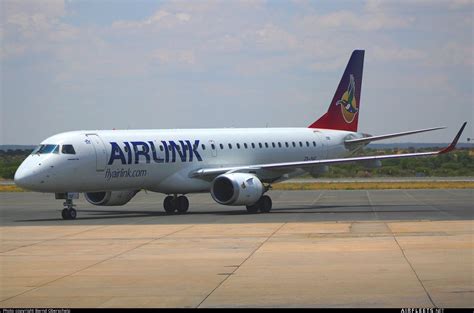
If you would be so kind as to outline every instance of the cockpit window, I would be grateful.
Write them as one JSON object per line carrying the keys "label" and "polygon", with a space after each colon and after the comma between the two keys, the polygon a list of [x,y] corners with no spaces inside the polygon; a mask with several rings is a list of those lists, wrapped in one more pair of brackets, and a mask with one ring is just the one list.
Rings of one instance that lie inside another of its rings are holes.
{"label": "cockpit window", "polygon": [[46,154],[53,153],[58,154],[59,152],[59,145],[55,145],[47,144],[45,145],[41,145],[34,149],[32,153],[33,154]]}
{"label": "cockpit window", "polygon": [[72,145],[62,145],[61,152],[63,154],[75,154],[75,151]]}
{"label": "cockpit window", "polygon": [[40,145],[36,147],[31,153],[32,154],[37,154],[40,149],[41,149],[42,145]]}

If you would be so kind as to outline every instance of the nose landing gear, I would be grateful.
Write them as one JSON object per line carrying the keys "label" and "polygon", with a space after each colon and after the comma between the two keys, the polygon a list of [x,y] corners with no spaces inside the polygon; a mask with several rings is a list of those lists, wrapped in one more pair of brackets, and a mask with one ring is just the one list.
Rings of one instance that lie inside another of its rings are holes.
{"label": "nose landing gear", "polygon": [[76,193],[56,193],[56,199],[65,199],[65,201],[63,204],[64,208],[61,213],[63,219],[66,220],[71,220],[76,219],[77,215],[77,212],[73,203],[73,199],[78,199],[80,194]]}
{"label": "nose landing gear", "polygon": [[66,199],[66,201],[62,204],[67,207],[63,209],[62,212],[62,218],[66,220],[68,220],[75,219],[77,216],[77,212],[74,208],[75,206],[72,199]]}

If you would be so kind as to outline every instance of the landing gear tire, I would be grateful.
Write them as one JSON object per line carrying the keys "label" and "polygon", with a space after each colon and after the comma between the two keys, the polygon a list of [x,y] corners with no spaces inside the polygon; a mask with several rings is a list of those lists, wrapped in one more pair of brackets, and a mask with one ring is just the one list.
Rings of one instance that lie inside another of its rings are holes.
{"label": "landing gear tire", "polygon": [[66,208],[62,210],[62,218],[65,220],[71,219],[70,218],[69,214],[68,209],[67,210]]}
{"label": "landing gear tire", "polygon": [[272,207],[272,201],[270,197],[265,195],[259,199],[258,204],[260,212],[264,213],[268,213],[271,211]]}
{"label": "landing gear tire", "polygon": [[169,196],[165,197],[163,204],[164,209],[167,214],[172,214],[174,213],[176,209],[175,202],[176,202],[174,197],[172,196]]}
{"label": "landing gear tire", "polygon": [[189,207],[189,200],[184,196],[179,196],[175,201],[177,205],[176,206],[178,213],[185,213],[188,211]]}
{"label": "landing gear tire", "polygon": [[272,205],[272,201],[270,197],[265,195],[264,194],[254,205],[246,206],[248,214],[249,213],[254,214],[259,212],[263,213],[267,213],[271,211]]}
{"label": "landing gear tire", "polygon": [[75,196],[69,197],[69,194],[68,196],[63,204],[65,207],[62,211],[62,213],[61,214],[63,219],[66,220],[76,219],[77,215],[77,211],[74,209],[75,205],[73,203],[73,198],[78,198],[78,194],[77,197],[73,197]]}
{"label": "landing gear tire", "polygon": [[68,210],[68,212],[70,219],[76,219],[77,215],[77,211],[74,209],[72,208]]}
{"label": "landing gear tire", "polygon": [[77,215],[77,211],[73,208],[66,208],[62,210],[62,218],[66,220],[76,219]]}
{"label": "landing gear tire", "polygon": [[248,213],[253,214],[258,213],[259,209],[257,205],[258,203],[257,201],[257,203],[253,205],[247,206],[246,207]]}

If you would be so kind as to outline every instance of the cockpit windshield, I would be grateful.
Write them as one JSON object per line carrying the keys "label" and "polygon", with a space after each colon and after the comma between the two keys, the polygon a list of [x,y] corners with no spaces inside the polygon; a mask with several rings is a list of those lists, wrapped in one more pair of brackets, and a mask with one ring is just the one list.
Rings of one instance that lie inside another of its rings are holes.
{"label": "cockpit windshield", "polygon": [[58,154],[59,152],[59,145],[45,144],[47,145],[41,145],[37,147],[33,150],[32,154],[46,154],[53,153]]}
{"label": "cockpit windshield", "polygon": [[50,144],[46,144],[44,145],[40,145],[35,148],[31,154],[48,154],[53,153],[58,155],[61,150],[61,154],[76,154],[73,146],[69,144],[59,145]]}

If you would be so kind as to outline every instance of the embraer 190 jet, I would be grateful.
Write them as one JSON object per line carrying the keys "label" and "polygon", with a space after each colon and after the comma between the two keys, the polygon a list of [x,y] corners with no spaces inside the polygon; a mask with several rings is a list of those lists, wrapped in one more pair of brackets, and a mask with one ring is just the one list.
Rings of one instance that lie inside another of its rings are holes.
{"label": "embraer 190 jet", "polygon": [[266,194],[272,184],[308,173],[315,177],[326,171],[329,165],[351,162],[360,162],[369,167],[379,167],[381,160],[413,157],[436,156],[453,150],[466,124],[464,123],[451,144],[440,151],[374,156],[352,156],[356,151],[373,141],[440,129],[440,127],[374,136],[358,132],[364,50],[355,50],[352,54],[327,112],[307,128],[248,128],[153,130],[112,130],[76,131],[57,134],[43,141],[24,161],[15,174],[15,183],[19,186],[33,191],[55,193],[56,199],[65,199],[62,215],[63,219],[75,219],[77,215],[73,202],[82,192],[89,203],[101,206],[115,206],[127,204],[141,189],[167,194],[162,205],[168,214],[188,212],[189,202],[185,194],[210,192],[213,199],[221,205],[246,206],[248,213],[269,212],[272,207],[271,198]]}

